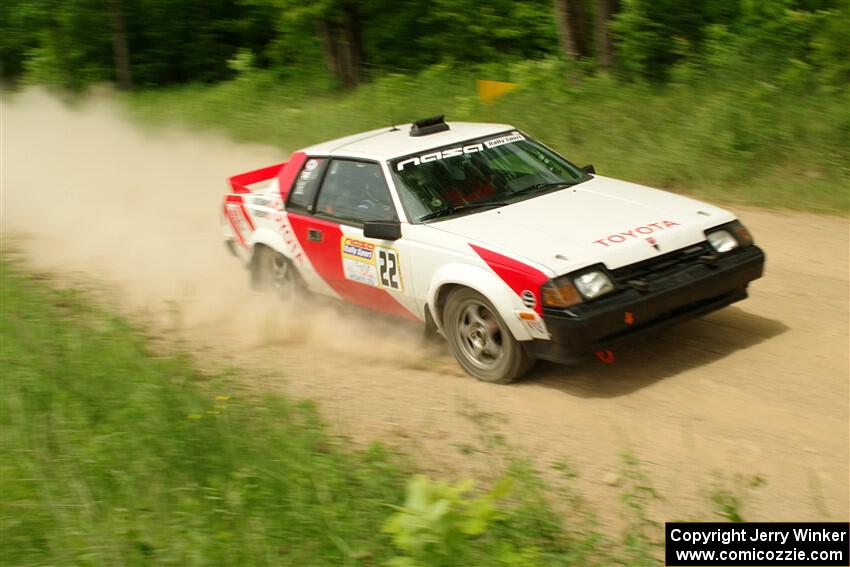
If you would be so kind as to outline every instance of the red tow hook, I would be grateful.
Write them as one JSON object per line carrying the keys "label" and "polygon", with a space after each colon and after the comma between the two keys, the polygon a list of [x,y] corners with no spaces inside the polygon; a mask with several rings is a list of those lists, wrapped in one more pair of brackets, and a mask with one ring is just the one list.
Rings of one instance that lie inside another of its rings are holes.
{"label": "red tow hook", "polygon": [[615,353],[611,350],[600,350],[595,353],[596,357],[604,364],[613,364],[615,360]]}

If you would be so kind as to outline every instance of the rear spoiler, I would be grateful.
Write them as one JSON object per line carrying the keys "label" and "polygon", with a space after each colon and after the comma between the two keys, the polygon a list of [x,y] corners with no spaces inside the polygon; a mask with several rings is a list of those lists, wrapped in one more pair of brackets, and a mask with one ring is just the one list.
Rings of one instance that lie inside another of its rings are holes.
{"label": "rear spoiler", "polygon": [[278,164],[247,172],[235,175],[229,178],[229,182],[233,193],[250,193],[251,191],[247,186],[271,179],[277,175],[288,162],[283,162]]}
{"label": "rear spoiler", "polygon": [[307,156],[302,151],[291,154],[289,161],[269,166],[259,169],[235,175],[229,178],[230,186],[233,194],[243,194],[251,192],[250,185],[269,180],[277,177],[278,179],[281,196],[285,198],[298,173],[306,160]]}

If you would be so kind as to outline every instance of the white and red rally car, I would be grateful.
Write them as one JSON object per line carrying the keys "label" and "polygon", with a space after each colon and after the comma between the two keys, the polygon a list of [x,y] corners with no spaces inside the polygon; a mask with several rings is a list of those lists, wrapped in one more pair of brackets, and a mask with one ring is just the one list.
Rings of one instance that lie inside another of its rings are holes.
{"label": "white and red rally car", "polygon": [[452,122],[435,117],[404,126],[379,129],[323,143],[294,153],[287,162],[232,177],[223,208],[223,230],[228,248],[250,268],[253,283],[291,293],[300,288],[382,312],[418,321],[446,337],[452,353],[467,372],[486,382],[508,383],[526,372],[536,358],[571,363],[590,352],[606,352],[616,343],[675,322],[703,315],[746,297],[748,283],[762,275],[765,256],[733,213],[689,198],[597,175],[591,165],[580,169],[549,148],[509,125]]}

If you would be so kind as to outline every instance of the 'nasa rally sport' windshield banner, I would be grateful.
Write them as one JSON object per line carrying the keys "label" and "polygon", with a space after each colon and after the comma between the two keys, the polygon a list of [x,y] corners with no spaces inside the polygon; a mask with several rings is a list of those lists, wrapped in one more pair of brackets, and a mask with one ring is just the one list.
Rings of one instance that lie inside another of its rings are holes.
{"label": "'nasa rally sport' windshield banner", "polygon": [[401,171],[408,165],[416,165],[478,152],[502,145],[524,140],[526,139],[519,132],[515,131],[508,134],[481,142],[464,146],[459,146],[431,152],[417,156],[402,160],[396,163],[396,170]]}

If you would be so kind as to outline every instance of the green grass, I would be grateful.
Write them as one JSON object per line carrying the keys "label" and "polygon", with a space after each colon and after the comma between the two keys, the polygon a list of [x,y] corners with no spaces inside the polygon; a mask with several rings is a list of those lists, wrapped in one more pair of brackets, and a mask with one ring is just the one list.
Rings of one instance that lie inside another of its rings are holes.
{"label": "green grass", "polygon": [[[82,292],[52,287],[49,281],[26,274],[7,259],[0,259],[0,373],[2,380],[0,459],[0,565],[380,565],[395,557],[396,566],[419,557],[419,565],[469,565],[473,564],[612,565],[610,540],[573,528],[583,522],[578,515],[564,519],[549,508],[546,486],[530,468],[517,461],[496,485],[513,485],[507,496],[419,479],[403,454],[377,445],[358,451],[325,430],[313,404],[246,392],[232,374],[207,375],[195,368],[187,354],[159,355],[151,351],[142,332],[91,303]],[[447,494],[447,505],[438,503]]]}
{"label": "green grass", "polygon": [[387,504],[400,500],[405,477],[395,457],[379,447],[363,452],[348,451],[324,431],[313,406],[270,396],[247,400],[225,376],[207,377],[195,370],[185,357],[157,357],[148,352],[141,336],[124,321],[91,308],[75,291],[52,291],[4,266],[2,280],[2,479],[2,564],[87,564],[255,565],[280,562],[296,564],[343,563],[355,553],[387,554],[388,547],[378,528],[388,512]]}
{"label": "green grass", "polygon": [[[618,82],[605,75],[583,76],[555,61],[518,63],[501,69],[460,70],[437,66],[416,76],[386,75],[349,93],[328,94],[322,86],[311,87],[309,78],[298,84],[280,82],[268,73],[254,72],[227,83],[138,92],[126,97],[137,118],[150,123],[179,122],[221,130],[238,139],[274,144],[288,151],[338,136],[441,113],[450,119],[512,123],[552,146],[580,165],[592,162],[602,174],[729,203],[845,214],[850,210],[850,96],[847,91],[795,91],[738,76],[710,77],[682,71],[665,87]],[[515,81],[521,88],[491,104],[480,103],[475,93],[475,78]]]}

